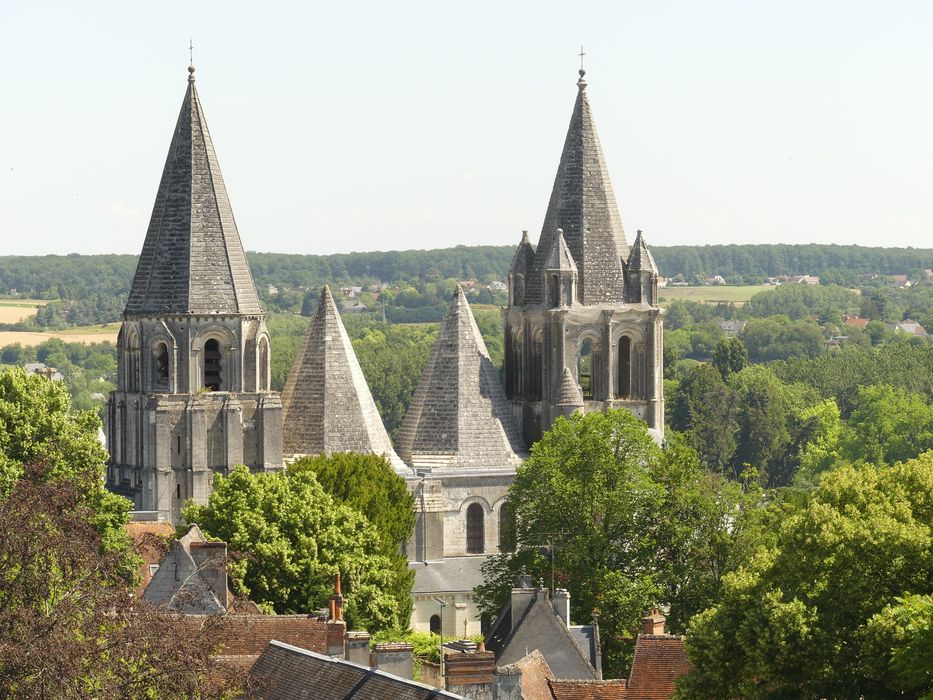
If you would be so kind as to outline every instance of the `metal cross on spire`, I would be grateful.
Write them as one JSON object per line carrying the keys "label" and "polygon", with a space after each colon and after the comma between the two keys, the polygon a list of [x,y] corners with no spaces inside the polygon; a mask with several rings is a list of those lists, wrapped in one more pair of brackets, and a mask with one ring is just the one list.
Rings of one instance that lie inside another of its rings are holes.
{"label": "metal cross on spire", "polygon": [[192,38],[190,39],[189,40],[189,64],[193,66],[193,38]]}
{"label": "metal cross on spire", "polygon": [[580,69],[583,70],[584,68],[584,58],[586,54],[585,54],[583,45],[581,45],[581,49],[579,54],[578,54],[580,58]]}

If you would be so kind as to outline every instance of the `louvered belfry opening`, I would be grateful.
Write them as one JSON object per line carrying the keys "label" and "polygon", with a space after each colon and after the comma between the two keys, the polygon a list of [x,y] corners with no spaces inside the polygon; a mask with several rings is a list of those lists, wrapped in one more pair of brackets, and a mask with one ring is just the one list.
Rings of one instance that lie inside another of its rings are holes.
{"label": "louvered belfry opening", "polygon": [[472,554],[483,554],[485,549],[484,542],[484,514],[482,506],[476,503],[472,503],[467,509],[466,515],[467,545],[467,553]]}
{"label": "louvered belfry opening", "polygon": [[204,386],[212,391],[220,391],[222,384],[222,356],[219,342],[215,339],[208,339],[204,346]]}

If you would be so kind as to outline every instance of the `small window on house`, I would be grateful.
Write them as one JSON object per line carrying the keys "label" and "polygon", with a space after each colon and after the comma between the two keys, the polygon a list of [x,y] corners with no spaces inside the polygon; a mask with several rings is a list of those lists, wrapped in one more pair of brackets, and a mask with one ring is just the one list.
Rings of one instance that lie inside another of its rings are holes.
{"label": "small window on house", "polygon": [[169,357],[166,343],[159,342],[155,348],[155,383],[159,386],[167,386],[169,382]]}
{"label": "small window on house", "polygon": [[429,626],[430,632],[433,634],[440,634],[441,630],[441,620],[440,616],[435,614],[430,617]]}
{"label": "small window on house", "polygon": [[592,361],[593,359],[592,340],[588,338],[582,342],[580,352],[578,366],[578,374],[580,386],[584,399],[593,399],[592,374]]}
{"label": "small window on house", "polygon": [[209,339],[204,346],[204,386],[213,391],[220,391],[222,382],[222,356],[219,342],[215,339]]}
{"label": "small window on house", "polygon": [[560,307],[560,280],[558,275],[555,274],[551,276],[551,281],[549,288],[550,306],[555,307]]}
{"label": "small window on house", "polygon": [[477,503],[473,503],[467,508],[466,517],[467,553],[472,554],[480,554],[484,553],[484,514],[483,507]]}
{"label": "small window on house", "polygon": [[618,397],[627,399],[631,398],[632,392],[631,351],[631,339],[627,336],[622,336],[619,341],[618,365]]}

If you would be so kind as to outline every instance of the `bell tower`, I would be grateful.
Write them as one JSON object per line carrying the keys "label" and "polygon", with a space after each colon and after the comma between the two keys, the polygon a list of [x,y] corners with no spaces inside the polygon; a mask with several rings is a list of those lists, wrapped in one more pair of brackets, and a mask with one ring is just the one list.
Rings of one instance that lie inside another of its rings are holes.
{"label": "bell tower", "polygon": [[[559,415],[568,415],[568,406],[585,412],[625,407],[646,422],[658,440],[663,436],[662,333],[663,313],[657,302],[658,271],[640,230],[631,248],[626,238],[587,97],[585,71],[580,69],[577,96],[537,248],[532,247],[525,232],[513,260],[509,278],[509,305],[504,313],[506,392],[528,445],[537,440]],[[571,391],[568,382],[573,380],[578,391]]]}
{"label": "bell tower", "polygon": [[118,338],[118,380],[107,406],[108,445],[110,449],[107,487],[132,499],[137,509],[156,511],[171,522],[178,522],[185,499],[204,502],[210,493],[213,475],[243,464],[255,470],[274,470],[282,467],[282,412],[280,396],[270,390],[270,340],[259,298],[247,263],[197,90],[191,65],[186,91],[167,157]]}

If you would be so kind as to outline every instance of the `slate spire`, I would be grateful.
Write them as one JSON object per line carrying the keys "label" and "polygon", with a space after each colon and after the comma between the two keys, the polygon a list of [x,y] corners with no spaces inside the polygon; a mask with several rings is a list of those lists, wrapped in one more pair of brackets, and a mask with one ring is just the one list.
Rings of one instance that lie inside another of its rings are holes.
{"label": "slate spire", "polygon": [[630,271],[638,271],[649,272],[654,275],[658,275],[658,269],[653,257],[644,240],[643,232],[638,229],[635,241],[630,252],[627,263],[627,269]]}
{"label": "slate spire", "polygon": [[516,467],[525,448],[495,368],[492,363],[462,288],[458,284],[440,326],[439,333],[405,418],[398,442],[398,454],[414,468],[489,468]]}
{"label": "slate spire", "polygon": [[326,454],[341,452],[375,453],[385,455],[396,471],[411,475],[411,471],[396,454],[378,411],[329,288],[324,286],[318,305],[283,391],[284,423],[284,454],[288,456]]}
{"label": "slate spire", "polygon": [[558,229],[562,229],[568,246],[579,269],[579,301],[586,305],[623,302],[624,287],[621,261],[628,258],[629,249],[586,92],[585,70],[580,69],[577,95],[537,249],[533,281],[529,284],[526,303],[544,303],[543,259],[551,248]]}
{"label": "slate spire", "polygon": [[190,65],[187,87],[163,171],[144,244],[125,311],[125,315],[238,314],[258,315],[262,313],[259,299],[238,233],[233,214],[195,84],[194,67]]}

